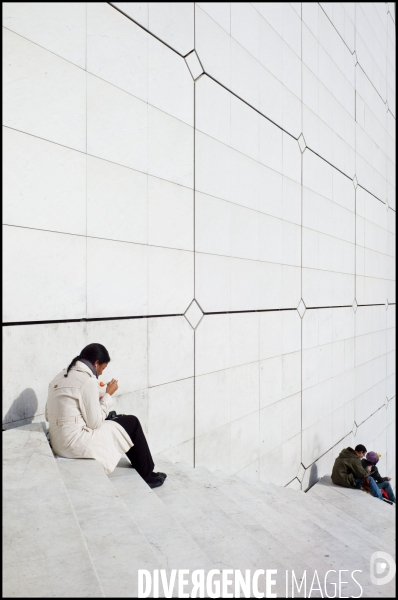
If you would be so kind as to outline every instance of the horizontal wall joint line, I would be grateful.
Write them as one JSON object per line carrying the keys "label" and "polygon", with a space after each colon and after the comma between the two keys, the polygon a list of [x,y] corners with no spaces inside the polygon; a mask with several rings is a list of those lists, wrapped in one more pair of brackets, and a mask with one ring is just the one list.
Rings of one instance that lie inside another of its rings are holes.
{"label": "horizontal wall joint line", "polygon": [[145,315],[114,317],[103,317],[91,318],[71,319],[49,320],[34,321],[4,322],[2,325],[6,327],[9,326],[37,325],[46,324],[78,323],[94,322],[101,321],[129,320],[136,319],[149,319],[153,318],[176,317],[180,317],[185,315],[182,313],[177,314],[165,314],[149,315]]}
{"label": "horizontal wall joint line", "polygon": [[[40,320],[30,321],[2,322],[3,327],[31,325],[52,324],[75,323],[84,323],[102,321],[128,320],[139,319],[165,318],[170,317],[184,317],[185,313],[174,313],[172,314],[134,315],[124,316],[99,317],[68,319]],[[246,310],[226,311],[203,311],[204,316],[220,315],[225,314],[244,314],[268,312],[296,311],[297,307],[290,307],[286,308],[249,309]],[[352,305],[333,305],[329,306],[306,307],[306,310],[336,309],[341,308],[352,308]],[[375,304],[358,304],[358,307],[385,306],[384,302]],[[395,306],[395,302],[391,302],[387,306]]]}

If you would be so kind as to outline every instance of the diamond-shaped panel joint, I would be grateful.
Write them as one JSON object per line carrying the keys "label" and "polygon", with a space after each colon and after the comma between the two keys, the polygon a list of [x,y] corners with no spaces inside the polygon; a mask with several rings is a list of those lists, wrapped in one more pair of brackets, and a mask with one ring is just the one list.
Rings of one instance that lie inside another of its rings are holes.
{"label": "diamond-shaped panel joint", "polygon": [[301,483],[303,479],[305,472],[305,468],[302,463],[301,463],[298,471],[297,478],[300,482]]}
{"label": "diamond-shaped panel joint", "polygon": [[386,203],[386,209],[388,212],[389,208],[389,203],[387,198],[385,205]]}
{"label": "diamond-shaped panel joint", "polygon": [[386,299],[385,303],[385,307],[387,311],[388,310],[389,304],[388,299]]}
{"label": "diamond-shaped panel joint", "polygon": [[356,299],[355,298],[352,306],[354,313],[356,313],[358,306]]}
{"label": "diamond-shaped panel joint", "polygon": [[358,63],[358,61],[357,56],[355,50],[352,55],[354,65],[355,67]]}
{"label": "diamond-shaped panel joint", "polygon": [[193,78],[195,80],[203,74],[204,72],[203,68],[197,55],[194,49],[193,51],[188,54],[185,58],[186,63]]}
{"label": "diamond-shaped panel joint", "polygon": [[298,143],[300,148],[301,153],[305,153],[304,152],[307,146],[306,145],[305,139],[302,133],[301,133],[298,139]]}
{"label": "diamond-shaped panel joint", "polygon": [[388,397],[386,395],[385,402],[385,406],[387,410],[389,399],[388,401]]}
{"label": "diamond-shaped panel joint", "polygon": [[196,329],[202,319],[204,314],[197,302],[193,300],[186,311],[184,315],[194,330]]}
{"label": "diamond-shaped panel joint", "polygon": [[301,319],[303,318],[306,310],[306,307],[304,302],[303,299],[301,299],[298,306],[297,305],[297,310],[299,314]]}
{"label": "diamond-shaped panel joint", "polygon": [[353,425],[352,432],[355,437],[356,436],[357,430],[358,428],[356,422],[355,424],[355,420]]}
{"label": "diamond-shaped panel joint", "polygon": [[353,182],[354,188],[357,189],[358,185],[358,181],[356,175],[354,175]]}

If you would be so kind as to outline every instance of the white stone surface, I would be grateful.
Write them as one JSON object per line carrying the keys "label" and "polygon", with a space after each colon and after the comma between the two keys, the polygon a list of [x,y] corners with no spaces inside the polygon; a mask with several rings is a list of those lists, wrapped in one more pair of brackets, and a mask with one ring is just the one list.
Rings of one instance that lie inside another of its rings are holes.
{"label": "white stone surface", "polygon": [[8,226],[3,226],[3,240],[5,249],[3,267],[3,275],[7,284],[3,297],[3,317],[5,322],[35,321],[82,318],[86,316],[86,239],[81,236]]}
{"label": "white stone surface", "polygon": [[145,245],[94,238],[87,238],[87,313],[90,318],[117,316],[126,316],[147,315],[148,306],[147,255],[148,249]]}
{"label": "white stone surface", "polygon": [[193,278],[194,258],[192,252],[152,246],[148,246],[148,268],[147,272],[148,290],[148,314],[154,315],[159,314],[167,315],[172,314],[182,314],[193,297],[194,293],[194,283]]}
{"label": "white stone surface", "polygon": [[149,176],[148,179],[148,244],[153,245],[193,251],[194,247],[193,241],[194,235],[194,229],[193,225],[194,211],[193,191],[191,189],[157,178]]}
{"label": "white stone surface", "polygon": [[303,319],[302,393],[303,463],[306,468],[341,439],[350,433],[354,421],[355,389],[355,312],[350,307],[329,309],[307,310]]}
{"label": "white stone surface", "polygon": [[355,192],[353,188],[349,192],[348,180],[311,152],[306,152],[303,156],[303,226],[302,234],[303,252],[303,298],[306,306],[342,306],[351,304],[355,293],[355,224],[354,203]]}
{"label": "white stone surface", "polygon": [[193,439],[166,450],[156,457],[168,458],[174,463],[179,462],[183,462],[189,466],[193,467],[194,455],[194,450]]}
{"label": "white stone surface", "polygon": [[202,435],[196,437],[195,442],[195,464],[198,466],[204,466],[212,470],[222,470],[227,473],[231,473],[231,425],[227,424]]}
{"label": "white stone surface", "polygon": [[357,197],[356,232],[357,237],[356,256],[356,278],[358,302],[362,304],[382,303],[383,292],[385,298],[392,298],[395,303],[394,277],[395,251],[395,212],[385,210],[385,205],[380,202],[375,202],[373,197],[362,188],[358,188],[356,193]]}
{"label": "white stone surface", "polygon": [[230,25],[231,19],[230,14],[230,3],[222,2],[200,2],[195,4],[209,15],[209,16],[229,33],[230,33]]}
{"label": "white stone surface", "polygon": [[[130,587],[133,593],[138,594],[138,579],[135,574],[136,570],[141,564],[150,569],[154,569],[160,566],[145,537],[132,517],[120,494],[116,490],[112,480],[107,478],[101,466],[94,461],[59,461],[59,470],[73,509],[74,516],[83,535],[87,550],[98,578],[103,595],[115,593],[124,594],[125,587]],[[131,542],[131,548],[129,552],[129,560],[132,567],[123,579],[122,573],[126,571],[126,562],[125,547],[117,540],[123,531]],[[105,566],[107,552],[113,568],[111,578],[107,575]],[[108,512],[114,516],[106,520],[104,516]]]}
{"label": "white stone surface", "polygon": [[[159,110],[148,105],[148,173],[150,174],[187,187],[192,187],[193,183],[193,129],[189,126],[177,119]],[[173,143],[169,143],[172,139]]]}
{"label": "white stone surface", "polygon": [[[153,454],[161,453],[181,445],[193,439],[194,435],[194,421],[193,414],[194,392],[194,386],[193,377],[149,388],[148,396],[148,442]],[[165,427],[165,423],[170,420],[173,424],[172,431],[167,431]]]}
{"label": "white stone surface", "polygon": [[4,52],[7,57],[4,67],[4,87],[3,124],[11,128],[84,152],[86,148],[86,75],[83,70],[47,50],[11,31],[3,29]]}
{"label": "white stone surface", "polygon": [[148,319],[148,378],[150,387],[157,386],[161,384],[193,377],[194,359],[193,347],[194,335],[192,329],[184,317],[164,317]]}
{"label": "white stone surface", "polygon": [[30,596],[33,592],[42,595],[59,593],[71,597],[76,597],[81,593],[88,597],[102,596],[103,592],[81,531],[53,455],[40,424],[30,424],[3,434],[3,448],[5,452],[5,459],[3,464],[4,484],[3,510],[6,520],[3,532],[5,547],[5,567],[4,588],[7,595],[14,596],[22,595]]}
{"label": "white stone surface", "polygon": [[200,304],[205,312],[230,310],[231,306],[231,278],[230,274],[231,266],[231,259],[227,257],[210,254],[202,254],[195,251],[195,282],[196,296]]}
{"label": "white stone surface", "polygon": [[195,13],[195,49],[205,70],[209,74],[228,88],[230,88],[230,81],[231,62],[230,51],[231,39],[227,32],[221,27],[207,14],[200,8],[196,6]]}
{"label": "white stone surface", "polygon": [[84,69],[86,65],[86,8],[85,3],[76,2],[62,3],[39,3],[5,2],[3,6],[3,25],[8,29],[71,62]]}
{"label": "white stone surface", "polygon": [[[354,595],[359,583],[367,596],[374,597],[377,592],[368,575],[360,568],[377,549],[394,554],[394,509],[359,491],[333,486],[329,475],[323,478],[306,494],[301,493],[298,479],[294,476],[282,487],[258,481],[259,469],[263,468],[266,481],[273,472],[272,456],[261,462],[256,458],[236,476],[186,464],[174,465],[166,455],[182,456],[192,450],[190,440],[154,456],[156,468],[169,474],[165,485],[155,491],[150,490],[124,457],[108,478],[98,463],[92,460],[54,460],[40,424],[19,428],[5,434],[5,465],[6,485],[5,508],[7,515],[4,544],[5,570],[5,586],[11,595],[32,595],[32,590],[60,590],[74,598],[82,588],[87,596],[137,593],[137,568],[203,568],[206,574],[211,567],[257,570],[265,562],[282,573],[286,567],[299,573],[315,566],[321,578],[335,570],[348,566],[358,573],[355,588],[346,581],[341,593]],[[279,479],[292,474],[298,446],[296,437],[277,450]],[[241,429],[236,427],[235,449],[237,462],[245,455],[255,456],[256,438],[244,439],[247,428]],[[26,575],[20,580],[14,576],[22,559]],[[273,590],[283,597],[285,581],[284,576]],[[371,515],[374,530],[364,533],[364,526]],[[394,595],[392,584],[384,588],[387,595]],[[39,539],[40,553],[35,552]],[[260,580],[261,590],[265,589],[264,582]],[[65,571],[74,574],[65,578]]]}
{"label": "white stone surface", "polygon": [[114,162],[121,165],[142,171],[147,173],[148,157],[148,106],[145,102],[110,84],[97,77],[87,74],[87,150],[88,154]]}
{"label": "white stone surface", "polygon": [[152,36],[148,36],[148,102],[153,105],[189,125],[193,126],[194,112],[193,99],[194,101],[194,84],[185,63],[183,59],[170,49]]}
{"label": "white stone surface", "polygon": [[[148,179],[146,174],[108,161],[91,156],[87,156],[87,235],[92,238],[98,238],[142,244],[148,243]],[[123,214],[123,220],[119,216]]]}
{"label": "white stone surface", "polygon": [[144,101],[148,101],[148,36],[145,31],[107,3],[87,3],[87,71]]}
{"label": "white stone surface", "polygon": [[[31,424],[34,414],[41,415],[40,420],[44,420],[44,411],[47,398],[48,383],[53,377],[69,364],[73,357],[78,355],[86,343],[86,325],[82,323],[67,323],[61,324],[22,325],[5,328],[3,340],[4,358],[3,367],[4,371],[3,384],[3,422],[10,423],[28,419]],[[15,364],[14,356],[19,353],[22,345],[25,349],[30,362]],[[48,349],[45,353],[39,351],[40,346]]]}
{"label": "white stone surface", "polygon": [[67,233],[85,235],[86,231],[86,158],[84,154],[18,131],[3,127],[4,153],[4,193],[7,201],[4,205],[3,222],[9,225]]}
{"label": "white stone surface", "polygon": [[149,30],[162,41],[184,56],[194,49],[194,3],[190,2],[170,3],[149,2]]}
{"label": "white stone surface", "polygon": [[[107,372],[119,380],[116,410],[138,415],[153,446],[164,456],[290,487],[306,489],[320,475],[328,474],[342,444],[371,443],[386,455],[384,470],[394,477],[395,339],[395,30],[392,6],[373,3],[123,3],[4,3],[4,227],[4,321],[18,324],[6,328],[7,382],[4,391],[4,427],[42,419],[48,381],[90,341],[102,342],[113,356]],[[31,357],[21,373],[19,354],[25,340]],[[86,318],[101,320],[74,324],[61,321]],[[207,551],[211,528],[204,533]]]}
{"label": "white stone surface", "polygon": [[[196,386],[195,390],[197,442],[200,439],[200,464],[213,469],[211,457],[203,448],[207,442],[212,447],[227,436],[231,441],[231,456],[227,448],[223,448],[220,460],[223,468],[230,472],[250,471],[261,456],[301,434],[301,328],[300,319],[296,311],[277,312],[271,311],[258,314],[250,313],[204,316],[195,334]],[[264,408],[271,404],[275,406],[267,412]],[[280,440],[271,441],[274,436],[280,436]]]}

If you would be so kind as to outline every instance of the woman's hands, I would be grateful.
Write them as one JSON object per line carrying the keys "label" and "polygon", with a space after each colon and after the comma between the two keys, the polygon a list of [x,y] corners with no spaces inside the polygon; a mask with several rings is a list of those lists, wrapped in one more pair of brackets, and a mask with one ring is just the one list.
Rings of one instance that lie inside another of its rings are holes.
{"label": "woman's hands", "polygon": [[114,379],[112,379],[107,385],[106,389],[106,393],[110,395],[112,395],[118,388],[118,381]]}

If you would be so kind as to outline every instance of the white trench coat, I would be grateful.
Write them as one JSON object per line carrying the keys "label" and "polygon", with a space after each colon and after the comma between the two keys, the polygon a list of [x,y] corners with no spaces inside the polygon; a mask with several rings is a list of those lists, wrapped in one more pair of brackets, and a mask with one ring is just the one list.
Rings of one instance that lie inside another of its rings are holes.
{"label": "white trench coat", "polygon": [[53,450],[56,455],[67,458],[90,458],[99,461],[107,474],[114,470],[122,455],[130,449],[133,445],[130,437],[124,428],[116,422],[105,420],[113,403],[112,397],[107,393],[100,399],[99,382],[88,366],[78,360],[65,378],[66,368],[49,383],[48,396],[45,412],[45,417],[49,424],[50,439]]}

